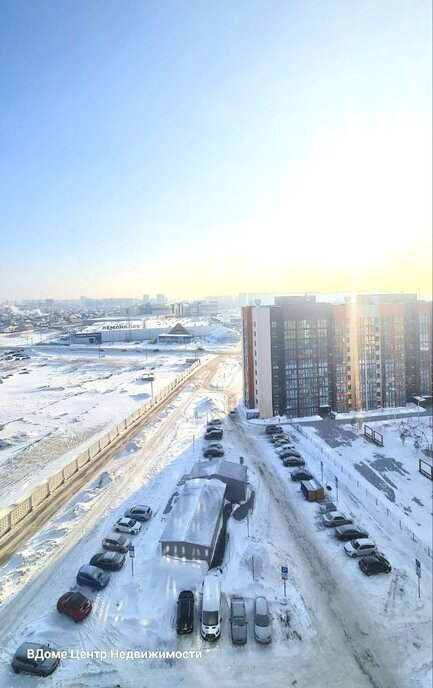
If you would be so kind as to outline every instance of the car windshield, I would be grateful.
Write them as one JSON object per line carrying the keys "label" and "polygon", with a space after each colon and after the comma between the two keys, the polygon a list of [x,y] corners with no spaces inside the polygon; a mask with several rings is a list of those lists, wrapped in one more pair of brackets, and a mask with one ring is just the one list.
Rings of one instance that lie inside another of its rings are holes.
{"label": "car windshield", "polygon": [[257,614],[255,620],[256,625],[262,627],[267,627],[269,624],[269,619],[268,615],[264,614]]}
{"label": "car windshield", "polygon": [[214,611],[210,612],[203,612],[202,619],[204,625],[210,626],[214,626],[218,624],[218,611]]}
{"label": "car windshield", "polygon": [[360,543],[358,541],[354,540],[351,543],[351,544],[354,549],[358,549],[360,547]]}

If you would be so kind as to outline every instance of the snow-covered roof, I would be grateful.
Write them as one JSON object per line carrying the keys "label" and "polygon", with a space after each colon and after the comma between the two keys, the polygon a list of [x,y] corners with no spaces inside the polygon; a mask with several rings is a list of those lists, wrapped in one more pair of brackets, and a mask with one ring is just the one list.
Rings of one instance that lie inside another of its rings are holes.
{"label": "snow-covered roof", "polygon": [[215,531],[218,525],[223,503],[226,486],[220,480],[205,480],[195,479],[187,482],[174,507],[169,520],[160,538],[160,542],[186,542],[206,546],[211,546]]}
{"label": "snow-covered roof", "polygon": [[246,482],[247,468],[243,465],[221,459],[215,459],[195,463],[190,473],[190,478],[196,478],[205,477],[213,475],[235,480]]}

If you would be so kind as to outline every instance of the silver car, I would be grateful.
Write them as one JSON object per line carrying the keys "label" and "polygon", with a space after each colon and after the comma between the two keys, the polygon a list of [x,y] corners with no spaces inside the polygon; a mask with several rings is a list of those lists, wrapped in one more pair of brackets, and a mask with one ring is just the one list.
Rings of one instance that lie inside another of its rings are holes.
{"label": "silver car", "polygon": [[330,527],[335,527],[343,525],[351,524],[353,523],[352,519],[345,517],[345,515],[340,512],[336,511],[331,511],[326,513],[322,515],[322,520],[325,526]]}
{"label": "silver car", "polygon": [[378,551],[376,545],[373,540],[366,538],[364,539],[355,539],[345,544],[344,547],[346,553],[349,556],[354,558],[372,554]]}
{"label": "silver car", "polygon": [[255,598],[254,609],[254,636],[257,642],[264,644],[271,642],[271,621],[268,603],[265,597],[260,596]]}
{"label": "silver car", "polygon": [[244,599],[239,596],[233,596],[231,601],[230,618],[232,642],[235,644],[245,644],[247,641],[247,620]]}

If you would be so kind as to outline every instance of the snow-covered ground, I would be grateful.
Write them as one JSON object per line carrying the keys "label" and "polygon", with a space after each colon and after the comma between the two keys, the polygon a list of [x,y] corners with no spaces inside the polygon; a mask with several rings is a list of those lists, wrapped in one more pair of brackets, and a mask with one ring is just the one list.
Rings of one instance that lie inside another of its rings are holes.
{"label": "snow-covered ground", "polygon": [[[239,362],[227,356],[214,373],[204,371],[144,430],[110,461],[101,476],[85,489],[0,569],[0,685],[9,688],[44,685],[60,688],[184,686],[202,688],[214,686],[306,686],[326,688],[426,688],[431,685],[431,559],[402,535],[392,522],[366,507],[356,490],[340,489],[337,505],[366,527],[393,564],[392,574],[366,578],[355,562],[347,557],[331,530],[323,528],[320,515],[325,505],[307,503],[281,463],[260,425],[245,422],[240,412],[234,419],[225,415],[240,395],[241,376]],[[229,539],[222,572],[223,620],[221,640],[209,645],[200,638],[197,608],[193,635],[178,638],[174,627],[177,595],[182,588],[194,589],[198,608],[204,566],[161,558],[158,542],[166,522],[171,498],[182,488],[183,477],[201,456],[206,419],[217,415],[223,418],[225,458],[238,462],[242,455],[249,470],[250,488],[255,491],[255,508],[247,521],[229,520]],[[100,593],[87,593],[95,601],[91,616],[78,626],[56,612],[55,603],[62,593],[75,587],[76,570],[100,549],[100,541],[128,505],[145,502],[155,511],[152,519],[135,539],[134,576],[129,559],[121,571],[112,574],[108,587]],[[41,680],[11,673],[10,660],[16,647],[24,640],[47,641],[66,651],[195,651],[200,655],[189,659],[66,658],[50,678]],[[235,593],[245,597],[249,621],[247,646],[235,647],[231,644],[228,619],[230,598]],[[263,594],[270,600],[273,640],[269,646],[258,646],[252,635],[252,609],[254,597]],[[290,425],[290,432],[314,473],[320,478],[320,460],[312,442]],[[422,562],[421,599],[418,595],[413,557],[418,556]],[[282,564],[290,568],[285,600],[280,572]]]}
{"label": "snow-covered ground", "polygon": [[[84,448],[149,399],[185,369],[187,354],[183,352],[147,351],[139,353],[132,350],[109,350],[101,356],[99,351],[82,348],[77,351],[56,347],[45,349],[34,347],[25,351],[30,358],[22,360],[6,360],[4,352],[0,352],[1,375],[0,398],[0,506],[7,506],[71,459]],[[146,371],[155,374],[153,383],[142,379]]]}

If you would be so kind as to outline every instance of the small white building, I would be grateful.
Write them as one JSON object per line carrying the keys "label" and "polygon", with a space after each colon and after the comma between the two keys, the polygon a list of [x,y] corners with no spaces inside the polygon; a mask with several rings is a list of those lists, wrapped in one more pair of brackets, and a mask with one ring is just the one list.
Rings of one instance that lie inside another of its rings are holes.
{"label": "small white building", "polygon": [[204,560],[210,565],[212,560],[219,532],[221,527],[226,485],[218,479],[205,480],[196,479],[187,481],[170,515],[169,519],[160,539],[162,555],[187,560]]}

